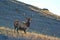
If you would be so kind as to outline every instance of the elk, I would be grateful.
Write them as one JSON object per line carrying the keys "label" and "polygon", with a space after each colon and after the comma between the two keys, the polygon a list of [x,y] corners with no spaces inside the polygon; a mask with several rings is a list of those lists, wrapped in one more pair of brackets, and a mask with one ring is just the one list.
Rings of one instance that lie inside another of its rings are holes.
{"label": "elk", "polygon": [[[14,30],[16,29],[18,33],[18,30],[20,30],[24,31],[25,34],[28,27],[30,27],[30,22],[31,18],[26,18],[26,22],[24,23],[22,23],[18,20],[17,19],[14,23]],[[14,31],[14,32],[15,32],[16,31]]]}

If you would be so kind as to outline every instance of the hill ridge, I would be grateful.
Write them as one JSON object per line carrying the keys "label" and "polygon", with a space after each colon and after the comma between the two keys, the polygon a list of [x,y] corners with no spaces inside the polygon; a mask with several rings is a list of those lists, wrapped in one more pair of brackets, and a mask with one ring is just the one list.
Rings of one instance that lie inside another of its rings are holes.
{"label": "hill ridge", "polygon": [[[52,13],[52,12],[49,11],[49,9],[45,8],[42,9],[32,5],[22,2],[15,0],[16,1],[12,0],[10,1],[18,4],[22,3],[20,4],[25,5],[32,10],[38,12],[43,15],[50,18],[60,20],[60,16],[57,15]],[[48,10],[45,10],[46,9]]]}

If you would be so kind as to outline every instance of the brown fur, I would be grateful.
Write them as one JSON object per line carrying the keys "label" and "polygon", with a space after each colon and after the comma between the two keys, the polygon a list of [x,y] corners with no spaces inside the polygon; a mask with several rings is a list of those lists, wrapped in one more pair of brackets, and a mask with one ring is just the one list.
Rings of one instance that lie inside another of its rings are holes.
{"label": "brown fur", "polygon": [[14,29],[17,29],[17,33],[18,31],[19,30],[23,30],[24,32],[25,33],[26,33],[26,29],[30,26],[30,18],[25,19],[27,20],[26,23],[20,23],[19,20],[16,20],[14,23]]}

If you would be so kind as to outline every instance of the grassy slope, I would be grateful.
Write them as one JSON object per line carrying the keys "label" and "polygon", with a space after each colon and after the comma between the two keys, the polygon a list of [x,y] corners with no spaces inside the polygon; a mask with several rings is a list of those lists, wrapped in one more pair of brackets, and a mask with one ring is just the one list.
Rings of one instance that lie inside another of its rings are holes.
{"label": "grassy slope", "polygon": [[[27,37],[26,37],[26,35],[23,35],[25,37],[28,38],[28,37],[31,38],[31,36],[29,36],[34,34],[34,36],[32,36],[32,37],[34,37],[34,38],[32,38],[33,39],[37,37],[39,38],[48,40],[51,36],[44,36],[44,35],[36,34],[36,33],[29,33],[29,32],[27,32]],[[8,35],[10,34],[12,36],[13,31],[12,30],[10,31],[10,28],[9,31],[7,31],[8,30],[8,27],[7,30],[4,27],[0,29],[3,31],[1,33],[3,33],[4,30],[4,34],[7,35],[7,33],[6,32],[8,32]],[[10,9],[8,11],[12,11],[12,9],[9,7]],[[55,39],[55,37],[52,37],[51,40],[53,39]],[[15,34],[13,36],[16,37],[17,34]],[[13,13],[16,13],[13,11]],[[56,40],[59,40],[56,38]],[[14,2],[15,4],[16,2]],[[55,24],[55,21],[54,21]],[[51,23],[52,24],[53,22]],[[41,29],[41,26],[40,26]],[[19,35],[22,36],[22,35]],[[44,19],[45,17],[43,19]],[[49,37],[47,38],[47,37]],[[19,4],[19,3],[18,3]],[[24,5],[24,4],[23,4]],[[5,6],[6,6],[6,5]],[[19,6],[20,7],[20,6]],[[7,8],[7,7],[6,7]],[[11,9],[11,10],[10,9]],[[25,11],[25,10],[24,10]],[[38,11],[37,11],[38,12]],[[10,12],[9,12],[10,13]],[[3,14],[3,13],[2,14]],[[45,14],[45,13],[44,13]],[[42,17],[41,17],[42,18]],[[39,24],[40,25],[40,24]],[[3,29],[3,30],[2,29]],[[5,30],[6,30],[6,31]],[[10,32],[9,31],[10,31]],[[36,35],[37,35],[37,36]],[[39,35],[39,36],[38,35]],[[36,36],[36,37],[35,37]]]}
{"label": "grassy slope", "polygon": [[25,3],[12,0],[12,2],[19,4],[21,3],[21,4],[26,6],[32,10],[33,11],[39,12],[41,15],[41,13],[47,17],[54,19],[60,20],[60,16],[59,16],[55,14],[54,14],[48,10],[44,10],[40,8],[38,8],[34,6],[26,4]]}
{"label": "grassy slope", "polygon": [[29,6],[30,9],[37,12],[40,12],[47,17],[54,19],[60,20],[60,16],[59,16],[55,14],[54,14],[48,10],[44,10],[33,6]]}
{"label": "grassy slope", "polygon": [[0,34],[9,35],[7,36],[18,37],[16,36],[20,37],[22,37],[20,36],[27,38],[25,39],[37,40],[41,39],[42,40],[60,40],[60,38],[49,36],[41,34],[34,33],[32,32],[33,33],[27,32],[27,34],[24,34],[23,31],[19,31],[19,32],[18,36],[16,31],[14,34],[13,30],[14,31],[13,29],[2,27],[0,27]]}

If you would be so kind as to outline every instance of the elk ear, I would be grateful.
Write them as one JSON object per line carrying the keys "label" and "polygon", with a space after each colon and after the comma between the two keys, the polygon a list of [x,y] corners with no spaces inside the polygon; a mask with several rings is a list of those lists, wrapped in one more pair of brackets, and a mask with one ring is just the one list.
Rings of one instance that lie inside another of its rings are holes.
{"label": "elk ear", "polygon": [[25,19],[29,20],[33,20],[32,19],[31,17],[29,17]]}
{"label": "elk ear", "polygon": [[30,18],[26,17],[27,20]]}
{"label": "elk ear", "polygon": [[32,20],[32,18],[29,19]]}

